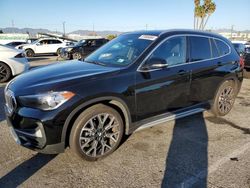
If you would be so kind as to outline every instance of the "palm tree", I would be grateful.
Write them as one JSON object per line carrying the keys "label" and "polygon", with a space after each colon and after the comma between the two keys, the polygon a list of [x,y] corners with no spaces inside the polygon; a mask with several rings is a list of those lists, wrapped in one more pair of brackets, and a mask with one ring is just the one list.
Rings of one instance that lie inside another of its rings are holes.
{"label": "palm tree", "polygon": [[198,24],[198,19],[197,14],[198,10],[197,10],[200,5],[200,0],[194,0],[195,7],[194,10],[194,29],[196,29]]}
{"label": "palm tree", "polygon": [[215,12],[216,6],[214,2],[211,1],[213,0],[204,0],[204,1],[203,5],[200,4],[200,0],[194,0],[195,7],[194,14],[194,29],[199,29],[204,30],[205,27],[207,23],[210,16]]}
{"label": "palm tree", "polygon": [[216,4],[212,2],[208,5],[208,7],[206,11],[207,17],[205,22],[203,26],[203,30],[204,29],[211,15],[215,12],[216,8]]}

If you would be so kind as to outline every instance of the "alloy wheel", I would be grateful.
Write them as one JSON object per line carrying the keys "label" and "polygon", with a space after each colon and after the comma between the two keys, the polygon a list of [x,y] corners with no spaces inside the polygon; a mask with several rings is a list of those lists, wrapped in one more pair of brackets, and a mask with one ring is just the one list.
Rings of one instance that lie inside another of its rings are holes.
{"label": "alloy wheel", "polygon": [[234,103],[235,96],[234,98],[235,93],[234,95],[234,90],[232,86],[228,86],[224,88],[221,93],[219,97],[219,101],[218,99],[219,105],[219,111],[224,114],[229,112],[232,108]]}
{"label": "alloy wheel", "polygon": [[78,60],[82,58],[81,54],[79,53],[74,53],[73,55],[73,59],[74,59]]}
{"label": "alloy wheel", "polygon": [[111,150],[116,144],[120,138],[121,126],[116,118],[112,114],[106,113],[102,113],[97,115],[96,115],[89,119],[84,125],[81,130],[79,140],[80,147],[83,153],[84,152],[87,156],[92,157],[96,157],[101,156],[105,154]]}
{"label": "alloy wheel", "polygon": [[0,64],[0,80],[5,80],[8,75],[8,71],[4,65]]}

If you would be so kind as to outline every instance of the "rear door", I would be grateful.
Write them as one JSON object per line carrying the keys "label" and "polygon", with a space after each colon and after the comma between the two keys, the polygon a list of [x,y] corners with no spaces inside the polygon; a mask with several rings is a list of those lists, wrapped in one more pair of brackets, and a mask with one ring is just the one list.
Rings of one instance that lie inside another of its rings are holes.
{"label": "rear door", "polygon": [[42,39],[44,40],[40,40],[37,44],[36,42],[35,51],[35,53],[47,53],[48,49],[49,44],[48,46],[49,40],[45,39]]}
{"label": "rear door", "polygon": [[62,42],[59,40],[55,39],[51,39],[49,42],[48,51],[48,53],[56,53],[58,49],[62,47]]}
{"label": "rear door", "polygon": [[[205,101],[212,100],[215,92],[224,76],[227,72],[223,71],[223,66],[225,62],[223,58],[229,51],[228,47],[223,41],[211,38],[203,36],[189,36],[190,56],[190,65],[192,65],[191,85],[190,94],[190,101],[194,104],[200,103]],[[223,46],[224,51],[220,51],[221,44],[227,47],[226,51]]]}
{"label": "rear door", "polygon": [[[186,40],[186,36],[176,36],[165,41],[158,47],[152,53],[141,67],[136,74],[136,90],[137,116],[137,120],[140,120],[164,113],[173,111],[184,107],[189,105],[188,98],[190,87],[190,68],[186,61],[187,47]],[[150,67],[150,59],[155,58],[164,59],[168,65],[167,67],[163,68],[156,69],[152,68],[146,69],[143,67]]]}

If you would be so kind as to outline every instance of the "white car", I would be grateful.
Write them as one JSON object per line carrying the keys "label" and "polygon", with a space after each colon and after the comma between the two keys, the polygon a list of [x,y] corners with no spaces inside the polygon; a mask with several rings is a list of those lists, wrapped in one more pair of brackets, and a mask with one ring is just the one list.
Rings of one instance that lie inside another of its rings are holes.
{"label": "white car", "polygon": [[0,83],[6,82],[7,81],[12,77],[16,75],[20,74],[28,70],[30,66],[23,52],[23,51],[18,50],[4,45],[0,45]]}
{"label": "white car", "polygon": [[67,46],[67,42],[64,41],[60,39],[54,38],[43,38],[39,39],[30,44],[19,45],[17,48],[25,51],[27,57],[31,57],[35,55],[36,54],[59,54],[59,53],[62,48]]}

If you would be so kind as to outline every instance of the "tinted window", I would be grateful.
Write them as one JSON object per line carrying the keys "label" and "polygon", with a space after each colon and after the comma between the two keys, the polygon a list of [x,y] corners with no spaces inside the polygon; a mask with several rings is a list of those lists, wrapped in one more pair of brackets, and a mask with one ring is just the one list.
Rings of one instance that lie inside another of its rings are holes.
{"label": "tinted window", "polygon": [[49,40],[41,40],[40,43],[41,45],[45,45],[49,44]]}
{"label": "tinted window", "polygon": [[214,39],[216,40],[215,41],[221,56],[228,54],[229,52],[230,51],[228,46],[223,42],[219,40]]}
{"label": "tinted window", "polygon": [[[105,65],[116,66],[125,66],[129,64],[133,63],[136,58],[141,55],[141,54],[153,41],[154,40],[149,40],[142,37],[144,35],[136,34],[126,34],[118,37],[114,39],[108,43],[104,45],[90,55],[84,60],[87,62],[97,62],[101,63]],[[151,37],[156,37],[157,39],[156,35]]]}
{"label": "tinted window", "polygon": [[[164,59],[169,66],[183,63],[187,62],[186,61],[186,37],[174,37],[176,38],[172,38],[166,41],[162,44],[154,51],[150,57],[151,58],[149,59],[154,58]],[[148,62],[150,62],[149,60]]]}
{"label": "tinted window", "polygon": [[61,42],[62,41],[56,40],[50,40],[50,44],[60,44]]}
{"label": "tinted window", "polygon": [[96,46],[100,46],[104,44],[104,40],[96,40]]}
{"label": "tinted window", "polygon": [[212,57],[215,58],[220,56],[219,52],[214,40],[212,39],[210,39],[212,53]]}
{"label": "tinted window", "polygon": [[210,59],[211,57],[211,53],[209,39],[205,37],[190,37],[190,50],[191,62],[196,61],[204,60],[206,59]]}

